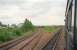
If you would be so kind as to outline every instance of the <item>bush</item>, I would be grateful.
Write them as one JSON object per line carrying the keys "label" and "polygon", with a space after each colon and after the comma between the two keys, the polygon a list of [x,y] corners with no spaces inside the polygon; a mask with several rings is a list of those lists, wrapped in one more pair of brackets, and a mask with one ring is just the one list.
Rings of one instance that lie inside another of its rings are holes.
{"label": "bush", "polygon": [[2,32],[0,34],[0,41],[4,41],[3,42],[13,39],[10,37],[12,37],[10,33],[6,31]]}
{"label": "bush", "polygon": [[22,35],[20,31],[18,30],[13,31],[17,34],[16,35],[20,36],[21,35]]}
{"label": "bush", "polygon": [[23,35],[23,33],[31,30],[34,31],[34,27],[32,23],[30,23],[32,22],[26,19],[22,26],[21,27],[17,27],[17,26],[13,24],[12,26],[14,27],[9,27],[9,25],[6,27],[2,27],[1,25],[0,30],[0,42],[5,42],[13,39],[19,36]]}

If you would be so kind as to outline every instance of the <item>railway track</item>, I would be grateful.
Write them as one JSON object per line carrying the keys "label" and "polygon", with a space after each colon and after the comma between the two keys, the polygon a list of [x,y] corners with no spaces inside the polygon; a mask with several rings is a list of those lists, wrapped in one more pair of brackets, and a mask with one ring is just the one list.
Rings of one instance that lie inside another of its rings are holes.
{"label": "railway track", "polygon": [[[15,49],[14,50],[17,50],[17,48],[23,48],[21,47],[23,46],[26,45],[28,45],[31,41],[39,36],[39,33],[38,33],[34,35],[28,39],[24,37],[17,39],[13,41],[8,42],[4,44],[0,45],[0,50],[12,50],[14,49],[10,49],[14,47],[15,47],[19,44],[22,44],[22,46],[19,47],[18,47]],[[18,49],[20,50],[22,49]],[[26,44],[24,44],[24,43],[25,43]]]}
{"label": "railway track", "polygon": [[0,45],[0,50],[57,50],[59,48],[56,46],[60,46],[58,45],[60,41],[62,36],[61,31],[60,29],[57,33],[53,34],[54,33],[44,33],[43,31],[39,30],[38,33],[35,34],[28,38],[24,37],[18,39],[10,42],[8,42],[4,44]]}
{"label": "railway track", "polygon": [[32,50],[33,48],[33,46],[34,48],[36,44],[37,46],[37,44],[40,40],[43,35],[42,31],[43,33],[42,29],[36,29],[38,30],[29,36],[27,37],[24,36],[20,38],[7,42],[0,45],[0,50]]}
{"label": "railway track", "polygon": [[[60,30],[54,35],[54,36],[47,44],[46,46],[41,49],[44,50],[64,50],[64,48],[65,50],[64,45],[66,43],[62,44],[64,41],[64,33],[61,33],[64,31]],[[62,45],[63,45],[63,46],[62,47]]]}

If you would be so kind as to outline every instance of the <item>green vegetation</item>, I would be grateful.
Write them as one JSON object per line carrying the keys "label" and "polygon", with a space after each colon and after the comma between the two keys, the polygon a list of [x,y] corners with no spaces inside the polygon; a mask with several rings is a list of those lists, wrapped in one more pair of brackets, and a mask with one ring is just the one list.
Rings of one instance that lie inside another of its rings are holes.
{"label": "green vegetation", "polygon": [[45,26],[44,29],[45,32],[56,32],[58,29],[58,27],[54,26]]}
{"label": "green vegetation", "polygon": [[32,22],[26,19],[24,23],[21,27],[22,31],[23,32],[31,30],[34,31],[34,27],[32,23],[30,23]]}
{"label": "green vegetation", "polygon": [[29,32],[28,34],[24,32],[32,31],[30,30],[34,31],[34,27],[32,23],[30,23],[32,22],[26,19],[24,23],[22,24],[20,25],[22,26],[18,26],[17,24],[17,26],[14,24],[10,26],[8,24],[7,26],[2,24],[0,21],[0,43],[2,43],[16,38],[22,35],[26,34],[26,36],[31,34]]}

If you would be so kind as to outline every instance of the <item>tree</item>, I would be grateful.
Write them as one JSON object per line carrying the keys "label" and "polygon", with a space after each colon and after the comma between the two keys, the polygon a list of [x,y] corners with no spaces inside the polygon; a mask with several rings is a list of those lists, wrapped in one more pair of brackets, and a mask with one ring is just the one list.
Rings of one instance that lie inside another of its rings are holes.
{"label": "tree", "polygon": [[6,26],[8,25],[2,24],[2,22],[0,22],[0,26],[4,27],[8,27]]}
{"label": "tree", "polygon": [[16,24],[12,24],[11,27],[16,28],[17,28],[17,25]]}
{"label": "tree", "polygon": [[0,26],[2,26],[2,22],[0,22]]}
{"label": "tree", "polygon": [[32,22],[27,19],[25,19],[25,21],[23,25],[22,26],[23,31],[25,32],[26,31],[33,30],[33,24],[31,23]]}

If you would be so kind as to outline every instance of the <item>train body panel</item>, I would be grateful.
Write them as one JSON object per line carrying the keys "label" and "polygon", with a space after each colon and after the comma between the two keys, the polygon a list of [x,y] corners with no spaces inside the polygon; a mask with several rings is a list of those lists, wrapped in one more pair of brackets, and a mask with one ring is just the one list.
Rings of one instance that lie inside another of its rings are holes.
{"label": "train body panel", "polygon": [[67,46],[66,44],[67,50],[76,50],[77,48],[77,0],[67,0],[67,3],[65,15],[66,17],[65,22],[65,26],[66,30],[65,28],[66,35],[66,39],[67,43],[66,41]]}

